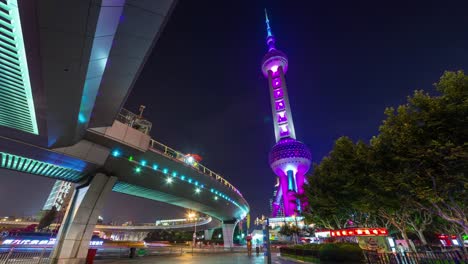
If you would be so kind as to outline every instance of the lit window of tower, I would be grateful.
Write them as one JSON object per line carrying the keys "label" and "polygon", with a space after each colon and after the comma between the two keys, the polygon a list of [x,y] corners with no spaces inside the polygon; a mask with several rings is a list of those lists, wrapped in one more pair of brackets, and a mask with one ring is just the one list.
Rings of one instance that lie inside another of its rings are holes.
{"label": "lit window of tower", "polygon": [[279,178],[279,184],[273,206],[273,216],[277,216],[282,202],[285,216],[292,216],[300,212],[307,206],[307,202],[296,197],[304,195],[304,190],[303,186],[306,181],[305,176],[311,165],[311,153],[307,146],[301,142],[296,140],[296,135],[288,96],[288,92],[286,84],[285,75],[288,69],[288,61],[287,56],[276,48],[275,41],[269,22],[268,16],[265,9],[267,32],[266,43],[268,47],[268,51],[265,55],[262,61],[262,71],[264,75],[268,80],[276,144],[271,150],[269,156],[269,162],[272,169]]}

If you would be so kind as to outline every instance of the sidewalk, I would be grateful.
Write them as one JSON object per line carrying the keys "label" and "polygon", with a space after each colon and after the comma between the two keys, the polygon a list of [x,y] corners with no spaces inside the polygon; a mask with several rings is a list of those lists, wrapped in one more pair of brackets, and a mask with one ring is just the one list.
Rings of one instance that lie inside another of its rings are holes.
{"label": "sidewalk", "polygon": [[[181,263],[188,264],[199,264],[197,263],[210,264],[264,264],[264,256],[255,256],[249,257],[245,254],[235,253],[227,253],[225,254],[196,255],[192,256],[191,254],[184,254],[180,256],[156,256],[142,257],[131,259],[119,259],[99,260],[95,260],[95,264],[118,264],[116,263],[149,264],[157,263],[160,264],[177,264]],[[284,259],[282,259],[273,254],[272,259],[272,264],[293,264],[298,262],[294,262]]]}

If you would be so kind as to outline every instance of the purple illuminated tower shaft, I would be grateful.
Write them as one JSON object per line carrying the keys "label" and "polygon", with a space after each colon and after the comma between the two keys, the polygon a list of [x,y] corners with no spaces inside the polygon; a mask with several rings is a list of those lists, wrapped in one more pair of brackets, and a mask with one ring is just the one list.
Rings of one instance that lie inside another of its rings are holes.
{"label": "purple illuminated tower shaft", "polygon": [[268,47],[268,51],[265,55],[262,61],[262,71],[268,82],[276,142],[269,154],[269,162],[272,169],[279,178],[280,183],[278,188],[277,195],[273,204],[273,216],[276,216],[282,198],[285,216],[291,216],[301,212],[308,202],[298,199],[304,192],[305,175],[310,168],[311,160],[311,155],[310,151],[305,144],[296,140],[296,136],[293,122],[291,109],[289,104],[288,93],[286,84],[285,75],[288,69],[288,60],[286,55],[275,48],[275,39],[272,33],[266,11],[265,14],[267,29],[267,35],[266,42]]}

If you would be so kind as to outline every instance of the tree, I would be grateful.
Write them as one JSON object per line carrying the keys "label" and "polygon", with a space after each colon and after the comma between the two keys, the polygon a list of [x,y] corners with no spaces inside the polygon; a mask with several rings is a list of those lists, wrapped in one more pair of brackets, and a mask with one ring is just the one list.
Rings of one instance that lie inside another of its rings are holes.
{"label": "tree", "polygon": [[344,228],[350,220],[356,221],[356,216],[364,217],[358,221],[365,225],[370,213],[361,210],[362,200],[361,198],[367,194],[367,169],[368,148],[362,141],[355,144],[348,137],[342,137],[335,141],[333,149],[328,156],[323,159],[320,164],[314,166],[314,172],[309,178],[309,184],[306,189],[310,207],[306,216],[310,221],[315,223],[322,227],[330,229],[339,228]]}
{"label": "tree", "polygon": [[57,210],[55,206],[54,206],[49,210],[45,212],[45,213],[39,222],[38,226],[36,227],[40,230],[41,230],[51,225],[54,221],[57,215]]}
{"label": "tree", "polygon": [[433,96],[417,90],[412,97],[408,97],[407,103],[395,109],[389,108],[385,110],[386,117],[378,133],[368,144],[361,142],[353,143],[348,137],[342,137],[337,140],[330,154],[314,167],[314,172],[309,178],[309,185],[306,190],[310,203],[308,218],[320,226],[328,228],[343,228],[350,217],[360,226],[370,226],[378,222],[390,224],[398,230],[404,239],[408,239],[407,231],[412,229],[425,243],[424,230],[431,221],[430,214],[434,214],[447,221],[458,226],[467,234],[467,198],[466,191],[468,184],[465,174],[468,170],[468,95],[468,76],[461,72],[446,72],[435,86],[441,95]]}
{"label": "tree", "polygon": [[279,233],[280,234],[284,236],[288,237],[292,240],[294,237],[299,235],[300,231],[299,227],[295,225],[289,225],[288,223],[284,222],[284,223],[281,227]]}
{"label": "tree", "polygon": [[408,226],[416,233],[420,240],[422,244],[423,245],[427,245],[427,241],[425,237],[424,232],[427,228],[432,222],[433,221],[433,217],[431,213],[427,210],[421,210],[415,209],[408,219]]}
{"label": "tree", "polygon": [[371,141],[372,146],[378,154],[381,164],[386,164],[386,174],[393,177],[398,184],[395,188],[408,194],[415,203],[421,208],[434,213],[447,221],[460,225],[466,234],[468,233],[467,208],[467,194],[468,182],[465,174],[468,170],[468,97],[468,77],[460,70],[459,72],[446,72],[435,86],[441,95],[432,96],[422,91],[416,91],[413,96],[408,98],[408,102],[397,109],[389,108],[385,111],[387,117],[380,129],[380,134]]}

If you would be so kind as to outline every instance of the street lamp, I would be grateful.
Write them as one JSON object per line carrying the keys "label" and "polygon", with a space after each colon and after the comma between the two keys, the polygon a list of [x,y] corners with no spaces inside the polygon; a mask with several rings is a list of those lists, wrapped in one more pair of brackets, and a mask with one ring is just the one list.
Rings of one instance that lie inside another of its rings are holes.
{"label": "street lamp", "polygon": [[262,215],[260,219],[259,217],[256,218],[254,223],[256,224],[254,225],[262,225],[264,224],[266,220],[264,215]]}
{"label": "street lamp", "polygon": [[193,254],[193,249],[195,245],[196,241],[196,231],[198,216],[197,214],[193,212],[189,212],[187,215],[188,220],[192,220],[192,218],[195,222],[194,226],[194,230],[192,242],[192,256]]}
{"label": "street lamp", "polygon": [[294,240],[295,244],[298,244],[298,234],[297,234],[299,227],[298,229],[297,217],[295,212],[293,216],[293,217],[295,221],[295,226],[296,224],[293,235],[294,236]]}

